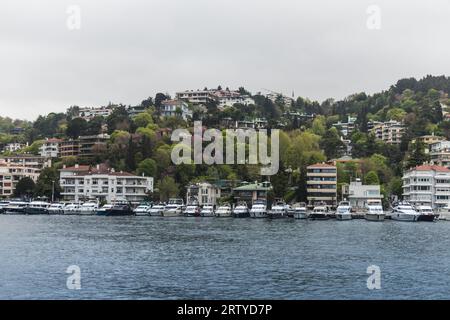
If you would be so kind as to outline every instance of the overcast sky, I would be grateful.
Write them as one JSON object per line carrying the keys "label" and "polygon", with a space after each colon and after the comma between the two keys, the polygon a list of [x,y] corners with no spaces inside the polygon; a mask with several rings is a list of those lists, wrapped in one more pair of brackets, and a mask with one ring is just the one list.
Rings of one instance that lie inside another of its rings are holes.
{"label": "overcast sky", "polygon": [[[353,93],[363,91],[371,93],[386,89],[402,77],[450,74],[450,0],[417,1],[405,0],[370,1],[362,0],[313,0],[309,1],[291,0],[78,0],[1,0],[0,5],[0,115],[34,120],[39,114],[65,111],[70,105],[97,106],[113,102],[133,105],[158,92],[174,93],[179,90],[221,86],[233,88],[244,86],[255,93],[265,88],[321,101],[329,97],[342,98]],[[66,9],[71,5],[78,5],[81,10],[81,29],[68,30]],[[381,28],[373,30],[367,27],[367,7],[377,4],[381,11]]]}

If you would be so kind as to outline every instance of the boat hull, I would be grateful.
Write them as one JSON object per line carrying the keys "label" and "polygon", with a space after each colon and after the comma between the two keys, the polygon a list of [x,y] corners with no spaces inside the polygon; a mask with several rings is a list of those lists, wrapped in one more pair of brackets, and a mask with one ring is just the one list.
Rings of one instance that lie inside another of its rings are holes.
{"label": "boat hull", "polygon": [[102,215],[106,216],[129,216],[134,215],[134,214],[132,210],[118,210],[113,209],[105,211],[105,214]]}
{"label": "boat hull", "polygon": [[436,216],[437,215],[429,215],[422,214],[421,216],[420,214],[417,221],[419,221],[432,222],[438,219]]}
{"label": "boat hull", "polygon": [[246,218],[250,217],[250,213],[248,212],[234,212],[233,215],[235,218]]}
{"label": "boat hull", "polygon": [[265,212],[250,212],[250,217],[252,218],[256,218],[260,219],[263,218],[267,218],[267,213]]}
{"label": "boat hull", "polygon": [[394,220],[399,221],[410,222],[414,222],[418,221],[419,215],[410,214],[398,213],[392,213],[391,215],[391,219]]}
{"label": "boat hull", "polygon": [[216,212],[214,216],[220,218],[228,218],[232,217],[232,213],[230,212],[226,212],[222,213],[220,212]]}
{"label": "boat hull", "polygon": [[48,210],[43,208],[25,208],[24,213],[28,215],[37,215],[48,214]]}
{"label": "boat hull", "polygon": [[370,221],[384,221],[385,219],[385,214],[365,214],[364,217],[365,220]]}
{"label": "boat hull", "polygon": [[306,219],[308,218],[308,214],[304,212],[294,212],[293,215],[294,218],[297,219]]}
{"label": "boat hull", "polygon": [[181,211],[163,211],[162,213],[161,211],[161,216],[166,217],[180,217],[181,215]]}
{"label": "boat hull", "polygon": [[309,215],[309,219],[314,220],[329,220],[330,218],[330,216],[326,214],[322,214],[312,213]]}
{"label": "boat hull", "polygon": [[341,214],[337,213],[335,216],[337,220],[350,220],[352,219],[352,215],[350,214]]}

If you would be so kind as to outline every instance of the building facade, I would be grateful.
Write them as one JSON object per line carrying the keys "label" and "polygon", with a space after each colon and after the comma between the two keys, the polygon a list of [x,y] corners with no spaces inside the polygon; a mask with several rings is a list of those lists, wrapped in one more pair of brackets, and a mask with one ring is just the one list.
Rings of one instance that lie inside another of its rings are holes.
{"label": "building facade", "polygon": [[107,134],[97,134],[99,135],[80,136],[78,140],[79,144],[79,156],[87,158],[91,158],[98,155],[105,153],[107,150],[107,143],[111,137]]}
{"label": "building facade", "polygon": [[83,107],[79,109],[79,117],[80,117],[88,121],[96,117],[107,117],[113,112],[114,108],[113,106],[103,106],[101,107]]}
{"label": "building facade", "polygon": [[268,192],[273,189],[270,182],[256,182],[254,183],[246,183],[233,189],[233,193],[234,197],[237,202],[241,201],[245,201],[249,207],[254,201],[260,199],[267,200],[267,196]]}
{"label": "building facade", "polygon": [[208,182],[202,182],[200,183],[193,184],[187,187],[186,204],[193,203],[191,202],[196,202],[200,205],[207,205],[205,204],[213,205],[218,205],[218,200],[221,196],[221,189],[217,186]]}
{"label": "building facade", "polygon": [[430,159],[432,163],[439,166],[450,167],[450,141],[439,141],[439,142],[431,144],[429,148]]}
{"label": "building facade", "polygon": [[388,144],[401,144],[401,139],[404,133],[405,129],[403,123],[393,120],[382,123],[376,124],[371,130],[375,135],[376,138]]}
{"label": "building facade", "polygon": [[40,173],[40,169],[31,167],[28,167],[10,163],[0,163],[0,198],[8,198],[13,196],[16,187],[18,182],[23,178],[27,177],[31,179],[36,182],[38,178]]}
{"label": "building facade", "polygon": [[427,205],[433,208],[440,208],[445,206],[450,203],[450,169],[441,166],[433,165],[422,165],[409,170],[405,172],[402,178],[403,184],[403,198],[414,205]]}
{"label": "building facade", "polygon": [[188,105],[185,101],[181,100],[164,100],[166,101],[162,101],[160,110],[162,116],[170,117],[173,116],[180,116],[184,119],[182,120],[186,120],[191,117],[192,117],[192,113],[190,109],[189,111]]}
{"label": "building facade", "polygon": [[58,158],[59,156],[59,146],[62,141],[63,140],[59,139],[51,138],[52,139],[47,139],[45,140],[40,148],[40,156],[48,158]]}
{"label": "building facade", "polygon": [[28,142],[27,144],[17,143],[7,143],[3,149],[3,152],[8,152],[13,153],[19,151],[24,148],[28,146]]}
{"label": "building facade", "polygon": [[124,172],[117,172],[113,169],[109,168],[104,165],[99,165],[95,167],[76,165],[74,167],[64,168],[60,170],[60,185],[62,189],[61,195],[64,201],[77,202],[93,198],[110,203],[118,200],[125,199],[134,204],[138,204],[146,199],[149,193],[153,191],[153,177],[138,176]]}
{"label": "building facade", "polygon": [[349,185],[344,185],[342,192],[343,199],[347,199],[350,203],[351,207],[355,209],[359,209],[366,208],[367,204],[367,200],[375,200],[375,199],[379,200],[383,199],[383,195],[381,194],[381,190],[380,185],[363,185],[361,181],[358,178],[356,181],[352,181]]}
{"label": "building facade", "polygon": [[60,157],[63,158],[69,157],[78,156],[80,152],[80,145],[78,140],[68,139],[70,140],[65,140],[60,143],[59,148]]}
{"label": "building facade", "polygon": [[4,156],[0,157],[0,165],[7,165],[32,168],[40,170],[47,167],[51,167],[53,161],[49,158],[39,156],[25,155],[16,155],[14,156]]}
{"label": "building facade", "polygon": [[337,167],[333,165],[324,163],[316,163],[318,164],[311,165],[307,167],[307,197],[308,203],[311,207],[317,203],[324,203],[330,206],[335,207],[337,203]]}

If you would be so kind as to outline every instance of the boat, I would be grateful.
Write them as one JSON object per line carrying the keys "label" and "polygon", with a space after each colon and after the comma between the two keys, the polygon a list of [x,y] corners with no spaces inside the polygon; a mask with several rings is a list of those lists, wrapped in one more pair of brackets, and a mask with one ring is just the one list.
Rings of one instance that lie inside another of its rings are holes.
{"label": "boat", "polygon": [[288,205],[283,201],[277,201],[268,212],[267,214],[268,218],[273,219],[284,218],[288,217]]}
{"label": "boat", "polygon": [[7,201],[3,200],[1,201],[0,202],[0,214],[4,213],[5,212],[5,208],[9,205],[10,201]]}
{"label": "boat", "polygon": [[447,204],[447,205],[438,209],[438,216],[439,220],[441,220],[450,221],[450,204]]}
{"label": "boat", "polygon": [[48,208],[48,214],[63,214],[64,212],[65,204],[61,203],[52,203]]}
{"label": "boat", "polygon": [[326,205],[316,205],[313,209],[313,211],[309,214],[308,218],[314,220],[326,220],[330,219],[330,217],[328,213],[328,209]]}
{"label": "boat", "polygon": [[418,221],[423,221],[432,222],[439,219],[439,214],[435,214],[433,210],[430,206],[426,206],[420,205],[421,206],[416,206],[416,210],[419,214]]}
{"label": "boat", "polygon": [[185,216],[198,217],[200,216],[201,208],[196,204],[189,204],[184,211],[184,214]]}
{"label": "boat", "polygon": [[335,215],[337,220],[351,220],[352,218],[351,210],[351,206],[349,201],[341,201],[338,206],[336,210],[336,214]]}
{"label": "boat", "polygon": [[165,206],[164,204],[155,204],[148,210],[148,214],[151,216],[162,216],[163,212],[164,212]]}
{"label": "boat", "polygon": [[95,215],[97,212],[99,208],[99,206],[97,202],[87,202],[78,207],[78,214],[83,215]]}
{"label": "boat", "polygon": [[292,205],[291,210],[294,218],[297,219],[306,219],[308,216],[306,205],[305,203],[294,203],[296,204]]}
{"label": "boat", "polygon": [[[127,200],[116,200],[114,202],[110,208],[106,208],[100,215],[109,216],[125,216],[134,215],[134,213],[131,206]],[[97,215],[99,215],[99,211],[97,209]]]}
{"label": "boat", "polygon": [[250,216],[248,207],[246,202],[242,201],[240,203],[239,201],[232,212],[233,216],[236,218],[246,218]]}
{"label": "boat", "polygon": [[30,215],[44,214],[48,214],[48,208],[50,204],[48,202],[42,201],[38,200],[40,201],[34,201],[30,202],[26,208],[24,210],[25,214]]}
{"label": "boat", "polygon": [[146,204],[141,204],[136,207],[133,211],[136,216],[145,216],[149,215],[149,212],[151,208],[151,205],[144,203]]}
{"label": "boat", "polygon": [[105,213],[113,208],[113,205],[111,204],[105,204],[96,211],[96,215],[99,215],[102,216],[107,214]]}
{"label": "boat", "polygon": [[207,204],[202,207],[200,214],[203,217],[213,217],[214,215],[214,207],[213,205]]}
{"label": "boat", "polygon": [[80,204],[74,203],[68,203],[64,208],[64,214],[67,215],[78,215],[80,211]]}
{"label": "boat", "polygon": [[12,200],[4,209],[4,213],[11,214],[25,214],[25,209],[28,205],[30,203],[22,201],[18,201]]}
{"label": "boat", "polygon": [[420,215],[417,211],[416,211],[412,205],[407,202],[403,201],[404,202],[399,202],[393,206],[393,208],[390,216],[392,220],[401,221],[412,222],[417,222]]}
{"label": "boat", "polygon": [[226,203],[218,207],[218,208],[215,212],[215,217],[232,217],[233,215],[232,209],[230,204]]}
{"label": "boat", "polygon": [[267,216],[267,208],[266,201],[264,200],[255,200],[251,208],[250,213],[250,217],[255,218],[266,218]]}
{"label": "boat", "polygon": [[368,200],[367,202],[366,209],[364,215],[364,219],[370,221],[382,221],[384,220],[386,215],[384,213],[381,200],[377,199],[373,200]]}
{"label": "boat", "polygon": [[162,213],[162,216],[167,217],[178,217],[182,215],[183,209],[183,205],[184,203],[182,199],[178,198],[170,198]]}

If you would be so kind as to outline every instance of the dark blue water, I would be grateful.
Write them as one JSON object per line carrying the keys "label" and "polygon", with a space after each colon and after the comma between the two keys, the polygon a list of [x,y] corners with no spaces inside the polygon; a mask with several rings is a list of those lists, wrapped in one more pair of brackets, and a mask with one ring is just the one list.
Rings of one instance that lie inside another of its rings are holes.
{"label": "dark blue water", "polygon": [[[361,220],[345,221],[313,221],[194,218],[113,217],[48,216],[16,216],[0,215],[0,299],[269,299],[450,299],[450,222],[424,223],[406,223],[391,221],[380,223]],[[66,284],[67,276],[66,270],[69,265],[78,265],[81,270],[81,290],[68,290]],[[381,290],[368,290],[366,283],[368,276],[366,270],[369,265],[378,265],[381,270]]]}

